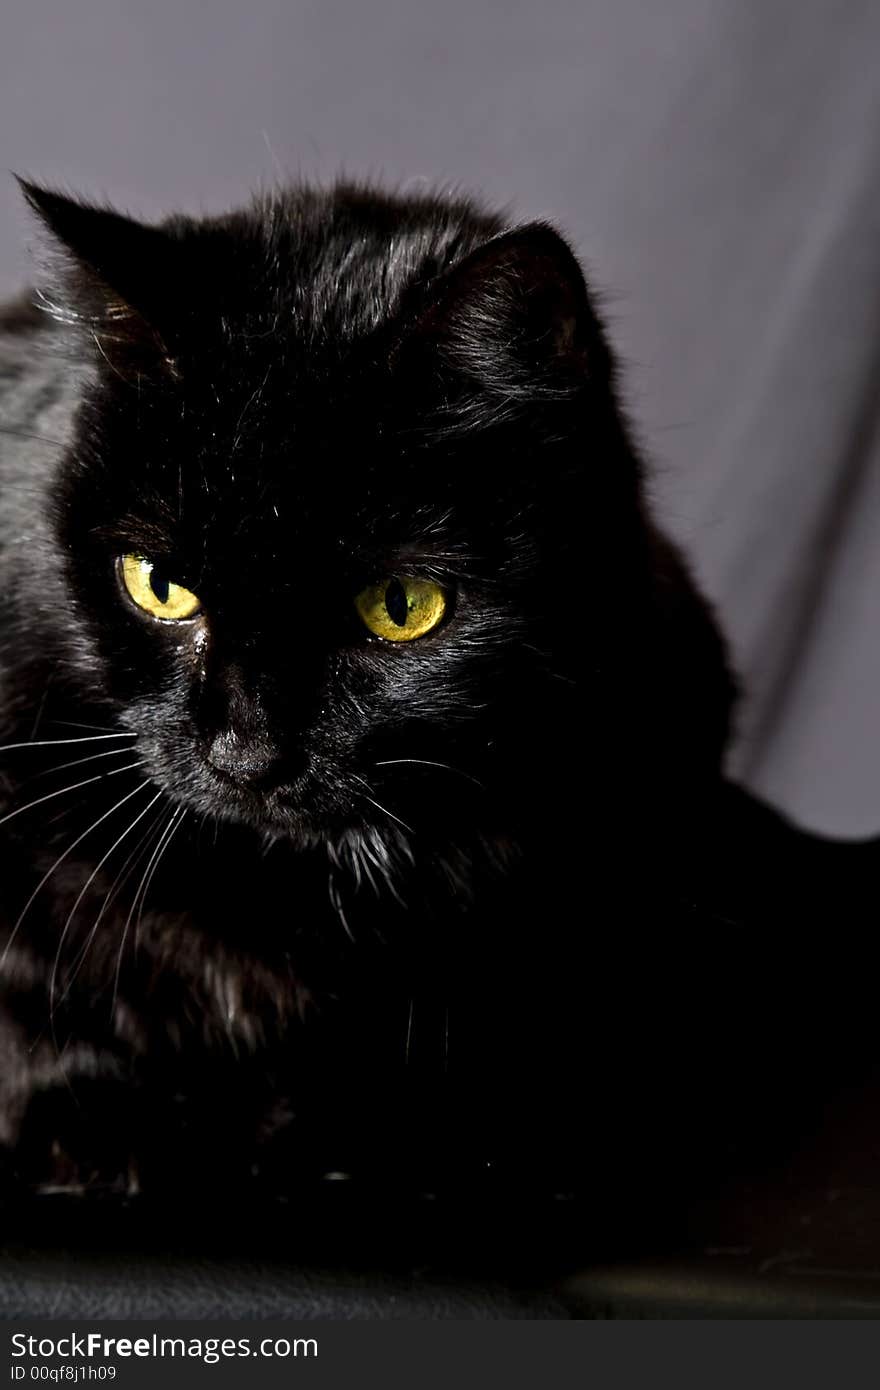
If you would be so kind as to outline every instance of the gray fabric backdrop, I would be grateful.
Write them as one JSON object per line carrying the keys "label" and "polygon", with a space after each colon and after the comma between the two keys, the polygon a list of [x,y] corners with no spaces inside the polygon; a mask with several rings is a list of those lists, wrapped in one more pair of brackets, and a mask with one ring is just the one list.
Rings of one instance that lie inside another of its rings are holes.
{"label": "gray fabric backdrop", "polygon": [[[723,616],[747,690],[733,766],[750,784],[812,826],[849,835],[880,830],[880,636],[876,619],[880,574],[880,10],[877,0],[547,0],[529,5],[484,0],[75,0],[7,0],[0,16],[0,165],[109,197],[136,212],[156,215],[176,205],[217,210],[285,173],[329,177],[341,169],[399,180],[457,181],[526,215],[549,215],[567,231],[606,294],[614,337],[625,360],[627,399],[655,468],[657,507],[689,551]],[[11,179],[0,179],[0,292],[15,290],[27,277],[26,226]]]}

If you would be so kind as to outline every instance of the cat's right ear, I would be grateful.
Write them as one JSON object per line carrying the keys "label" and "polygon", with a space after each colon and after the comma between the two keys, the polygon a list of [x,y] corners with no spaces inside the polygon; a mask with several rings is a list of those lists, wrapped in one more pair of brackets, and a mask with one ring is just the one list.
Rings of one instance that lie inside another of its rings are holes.
{"label": "cat's right ear", "polygon": [[166,306],[175,246],[165,231],[139,222],[108,207],[98,206],[18,178],[25,200],[49,232],[60,255],[53,255],[47,264],[46,283],[37,288],[37,304],[56,319],[80,327],[91,335],[102,354],[108,358],[147,354],[166,363],[171,359],[163,337]]}
{"label": "cat's right ear", "polygon": [[564,238],[550,225],[536,221],[499,234],[414,291],[413,302],[405,306],[390,357],[392,369],[402,373],[409,368],[413,383],[429,383],[439,404],[428,416],[433,427],[452,433],[524,419],[558,433],[560,413],[595,394],[608,398],[613,378],[612,360],[578,260]]}

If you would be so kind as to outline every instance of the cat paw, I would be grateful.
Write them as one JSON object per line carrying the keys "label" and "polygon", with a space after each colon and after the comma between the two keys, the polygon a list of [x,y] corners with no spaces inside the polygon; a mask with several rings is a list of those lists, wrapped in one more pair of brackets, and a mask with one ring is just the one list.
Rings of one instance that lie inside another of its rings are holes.
{"label": "cat paw", "polygon": [[141,1191],[136,1161],[132,1158],[125,1164],[97,1160],[89,1155],[75,1155],[59,1139],[51,1140],[47,1151],[35,1161],[32,1154],[22,1166],[20,1178],[30,1190],[39,1195],[58,1195],[81,1196],[94,1195],[135,1196]]}
{"label": "cat paw", "polygon": [[133,1157],[133,1134],[125,1108],[115,1090],[82,1087],[75,1098],[69,1089],[53,1088],[34,1094],[26,1111],[11,1161],[17,1181],[27,1191],[41,1195],[133,1195],[140,1190],[138,1167]]}

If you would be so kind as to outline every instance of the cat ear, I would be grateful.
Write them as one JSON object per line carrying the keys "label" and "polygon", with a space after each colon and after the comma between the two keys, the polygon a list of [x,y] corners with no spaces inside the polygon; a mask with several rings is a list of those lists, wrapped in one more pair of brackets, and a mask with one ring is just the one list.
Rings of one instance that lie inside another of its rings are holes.
{"label": "cat ear", "polygon": [[549,224],[532,223],[493,238],[432,282],[427,291],[427,301],[415,308],[398,350],[402,360],[408,347],[433,356],[443,386],[447,424],[458,410],[463,425],[474,424],[474,413],[482,407],[490,420],[511,417],[524,405],[570,401],[587,391],[592,380],[601,379],[607,390],[611,361],[577,259],[563,238]]}
{"label": "cat ear", "polygon": [[174,245],[164,230],[146,225],[111,209],[94,205],[19,179],[25,199],[62,250],[61,261],[50,270],[48,287],[37,290],[40,307],[63,322],[81,325],[96,335],[101,351],[141,348],[156,352],[157,345],[168,356],[161,337]]}

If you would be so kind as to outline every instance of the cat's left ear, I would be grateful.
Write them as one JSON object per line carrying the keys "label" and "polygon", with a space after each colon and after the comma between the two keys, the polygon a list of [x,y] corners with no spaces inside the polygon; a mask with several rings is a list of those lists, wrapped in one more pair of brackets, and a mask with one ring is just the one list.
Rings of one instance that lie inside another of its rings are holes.
{"label": "cat's left ear", "polygon": [[612,362],[577,259],[561,235],[546,223],[532,223],[492,238],[430,283],[405,324],[395,354],[402,362],[410,352],[430,353],[448,402],[478,408],[480,400],[496,415],[512,416],[519,406],[573,400],[598,380],[607,388]]}
{"label": "cat's left ear", "polygon": [[86,327],[118,350],[161,346],[175,245],[164,229],[143,224],[108,207],[101,207],[19,179],[24,198],[62,250],[61,264],[51,270],[49,290],[39,289],[41,307],[61,320]]}

